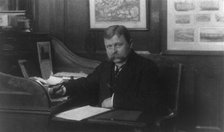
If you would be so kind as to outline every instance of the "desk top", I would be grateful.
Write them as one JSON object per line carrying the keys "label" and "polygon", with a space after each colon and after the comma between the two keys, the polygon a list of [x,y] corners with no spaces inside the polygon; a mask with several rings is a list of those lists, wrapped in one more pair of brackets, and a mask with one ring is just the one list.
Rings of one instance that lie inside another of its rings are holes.
{"label": "desk top", "polygon": [[[74,130],[87,131],[91,130],[92,131],[129,131],[135,129],[147,129],[152,123],[152,119],[144,113],[140,111],[128,110],[121,110],[115,109],[117,110],[113,110],[102,113],[79,121],[64,119],[53,116],[50,123],[49,128],[52,131],[57,130],[70,131]],[[150,120],[145,120],[145,119],[149,119]]]}

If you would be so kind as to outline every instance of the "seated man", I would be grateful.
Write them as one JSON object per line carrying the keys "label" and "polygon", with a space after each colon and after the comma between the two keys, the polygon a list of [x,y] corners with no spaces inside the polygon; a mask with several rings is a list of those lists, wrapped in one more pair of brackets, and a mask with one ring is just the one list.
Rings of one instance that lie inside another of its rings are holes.
{"label": "seated man", "polygon": [[113,108],[135,110],[139,110],[149,112],[153,115],[157,111],[158,95],[158,88],[157,79],[158,69],[155,63],[148,59],[142,57],[138,55],[134,52],[132,48],[133,42],[131,38],[128,30],[123,26],[119,25],[115,25],[107,28],[104,32],[104,40],[106,51],[108,57],[107,61],[103,62],[90,74],[85,78],[80,78],[76,80],[71,80],[65,83],[64,83],[62,87],[55,87],[51,88],[50,93],[51,96],[59,97],[62,96],[73,96],[84,95],[92,91],[96,91],[98,92],[93,92],[98,99],[97,101],[99,106],[107,108]]}

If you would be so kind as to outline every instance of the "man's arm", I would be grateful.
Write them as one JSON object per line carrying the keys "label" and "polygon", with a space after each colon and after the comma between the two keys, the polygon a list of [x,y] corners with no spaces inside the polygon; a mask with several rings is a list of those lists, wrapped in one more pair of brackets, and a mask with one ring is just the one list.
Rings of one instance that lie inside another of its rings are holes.
{"label": "man's arm", "polygon": [[95,90],[95,88],[99,88],[100,74],[102,70],[103,64],[100,64],[96,69],[85,78],[80,78],[76,80],[71,80],[64,84],[64,85],[66,88],[66,95],[72,96],[77,95],[83,94],[87,93],[93,89]]}
{"label": "man's arm", "polygon": [[[55,87],[51,88],[51,91],[49,91],[49,94],[56,97],[66,96],[75,97],[73,96],[81,97],[85,98],[84,97],[88,98],[88,95],[94,91],[96,91],[95,88],[98,88],[99,84],[99,80],[100,72],[102,66],[100,65],[93,71],[94,72],[90,74],[85,78],[80,78],[75,80],[71,80],[62,84],[64,85],[61,87]],[[54,95],[55,93],[56,95],[56,96]]]}

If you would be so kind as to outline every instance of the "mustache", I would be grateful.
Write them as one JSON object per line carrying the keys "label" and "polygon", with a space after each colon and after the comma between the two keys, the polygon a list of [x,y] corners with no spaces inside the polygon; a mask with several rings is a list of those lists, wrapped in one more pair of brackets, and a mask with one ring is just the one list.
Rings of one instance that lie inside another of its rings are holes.
{"label": "mustache", "polygon": [[117,57],[112,56],[108,56],[108,60],[110,61],[112,61]]}
{"label": "mustache", "polygon": [[124,60],[128,57],[123,57],[115,55],[116,56],[113,55],[109,57],[108,58],[109,61],[114,61],[116,59]]}

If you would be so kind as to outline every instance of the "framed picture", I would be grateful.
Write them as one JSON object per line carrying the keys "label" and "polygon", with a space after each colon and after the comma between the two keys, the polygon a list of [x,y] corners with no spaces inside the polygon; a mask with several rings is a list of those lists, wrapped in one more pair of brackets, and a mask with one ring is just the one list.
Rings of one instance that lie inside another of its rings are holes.
{"label": "framed picture", "polygon": [[8,10],[9,4],[9,0],[0,0],[0,12],[6,10]]}
{"label": "framed picture", "polygon": [[93,29],[102,29],[106,28],[111,25],[123,25],[130,29],[139,30],[147,30],[147,20],[148,0],[130,0],[126,1],[122,0],[109,0],[111,1],[105,0],[89,0],[90,21],[90,28]]}
{"label": "framed picture", "polygon": [[50,76],[51,75],[53,74],[52,67],[51,51],[51,49],[50,42],[46,41],[48,42],[37,42],[38,57],[41,73],[41,74],[44,79],[48,79]]}
{"label": "framed picture", "polygon": [[19,10],[21,11],[14,11],[10,10],[12,11],[4,11],[0,12],[0,27],[2,27],[2,29],[8,29],[6,30],[11,29],[17,27],[20,25],[21,25],[23,24],[18,24],[19,20],[18,22],[19,19],[17,18],[21,17],[25,18],[25,11]]}
{"label": "framed picture", "polygon": [[214,51],[222,53],[224,50],[224,0],[169,0],[167,1],[163,0],[164,4],[163,7],[166,6],[166,14],[164,19],[166,23],[166,37],[166,49],[168,52],[173,51],[177,51],[186,52],[190,51],[190,52],[194,51],[201,52],[207,52]]}
{"label": "framed picture", "polygon": [[6,14],[1,14],[0,12],[0,27],[4,27],[8,26],[8,15]]}

